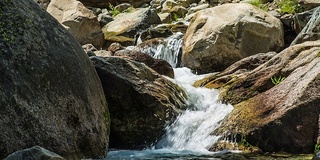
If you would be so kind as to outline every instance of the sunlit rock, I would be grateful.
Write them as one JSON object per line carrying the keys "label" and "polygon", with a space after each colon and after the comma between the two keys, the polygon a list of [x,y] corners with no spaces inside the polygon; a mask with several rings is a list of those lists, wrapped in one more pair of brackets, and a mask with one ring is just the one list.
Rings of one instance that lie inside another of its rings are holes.
{"label": "sunlit rock", "polygon": [[222,99],[233,104],[235,108],[227,119],[224,120],[220,129],[220,133],[224,133],[228,138],[238,135],[244,137],[249,144],[259,147],[263,152],[278,152],[282,151],[294,153],[309,153],[313,152],[315,144],[319,143],[319,132],[320,96],[319,92],[320,88],[320,60],[319,56],[320,50],[320,41],[310,41],[301,44],[292,46],[281,52],[265,63],[244,75],[223,83],[227,84],[222,95]]}
{"label": "sunlit rock", "polygon": [[103,35],[100,25],[96,17],[91,10],[87,9],[82,3],[76,0],[52,0],[47,8],[47,12],[57,19],[60,23],[67,27],[71,33],[78,41],[81,45],[88,44],[93,44],[95,47],[100,48],[102,47],[104,42]]}
{"label": "sunlit rock", "polygon": [[199,73],[208,73],[216,71],[220,71],[226,68],[236,61],[254,54],[272,51],[279,51],[284,46],[283,37],[283,29],[280,20],[265,12],[249,4],[240,3],[242,4],[227,4],[199,11],[196,14],[191,21],[184,38],[184,43],[182,61],[183,66],[189,67]]}
{"label": "sunlit rock", "polygon": [[115,17],[114,16],[114,21],[112,21],[106,24],[102,29],[104,36],[105,40],[109,41],[110,42],[117,42],[126,45],[133,45],[135,41],[134,37],[137,33],[142,31],[148,28],[152,25],[161,23],[161,21],[155,10],[150,8],[138,8],[140,9],[135,9],[128,13],[121,13]]}

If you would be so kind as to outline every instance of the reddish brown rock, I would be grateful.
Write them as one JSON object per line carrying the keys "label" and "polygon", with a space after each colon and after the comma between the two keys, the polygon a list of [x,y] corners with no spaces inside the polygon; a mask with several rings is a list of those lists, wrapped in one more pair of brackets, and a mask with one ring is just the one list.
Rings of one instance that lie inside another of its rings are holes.
{"label": "reddish brown rock", "polygon": [[168,76],[169,77],[173,78],[174,76],[174,72],[172,67],[169,63],[164,60],[159,59],[155,59],[150,56],[147,54],[137,51],[124,50],[120,50],[113,55],[118,56],[123,56],[128,58],[132,60],[144,63],[151,68],[158,72],[159,74]]}
{"label": "reddish brown rock", "polygon": [[[282,151],[296,153],[309,153],[313,152],[315,144],[319,143],[317,141],[319,134],[320,94],[319,95],[320,85],[320,41],[311,41],[289,47],[265,63],[251,71],[232,80],[223,82],[226,85],[221,89],[223,93],[222,98],[226,101],[231,102],[235,108],[229,116],[223,122],[219,132],[229,136],[242,135],[251,144],[258,147],[266,152],[277,152]],[[272,83],[272,79],[278,79],[285,76],[285,79],[277,84]]]}

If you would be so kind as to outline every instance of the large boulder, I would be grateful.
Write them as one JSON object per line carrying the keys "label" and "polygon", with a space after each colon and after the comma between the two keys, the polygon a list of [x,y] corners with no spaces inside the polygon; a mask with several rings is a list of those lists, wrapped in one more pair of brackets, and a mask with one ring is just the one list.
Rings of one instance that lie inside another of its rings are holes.
{"label": "large boulder", "polygon": [[320,21],[320,7],[316,7],[318,8],[314,9],[313,13],[310,19],[306,25],[302,30],[297,36],[291,44],[292,45],[298,44],[302,43],[306,41],[314,41],[319,39],[320,37],[320,27],[319,29]]}
{"label": "large boulder", "polygon": [[320,96],[319,92],[320,88],[320,46],[320,41],[310,41],[297,45],[291,46],[275,56],[265,63],[246,74],[241,76],[231,78],[222,83],[228,84],[220,90],[224,93],[221,98],[232,103],[235,107],[231,114],[222,122],[222,126],[218,131],[232,137],[238,135],[254,146],[256,146],[266,152],[277,152],[282,151],[296,153],[312,153],[319,137],[319,132]]}
{"label": "large boulder", "polygon": [[68,159],[95,158],[101,158],[106,155],[108,144],[109,123],[107,106],[100,80],[95,70],[88,57],[84,52],[80,45],[69,32],[64,29],[56,20],[31,0],[11,0],[9,1],[0,1],[0,49],[0,70],[1,74],[0,81],[0,159],[4,158],[9,154],[15,151],[34,146],[39,145],[60,155]]}
{"label": "large boulder", "polygon": [[84,5],[92,7],[98,7],[105,8],[109,6],[110,4],[114,6],[118,5],[122,3],[127,3],[131,4],[135,7],[140,7],[142,4],[147,3],[148,3],[152,0],[80,0]]}
{"label": "large boulder", "polygon": [[138,62],[119,57],[108,57],[104,58],[98,57],[91,57],[92,62],[96,68],[97,72],[100,77],[106,96],[109,105],[111,120],[110,147],[120,149],[141,149],[149,146],[161,138],[164,133],[164,129],[165,125],[171,122],[186,106],[186,96],[183,90],[177,85],[157,73],[143,63]]}
{"label": "large boulder", "polygon": [[74,37],[78,40],[80,44],[84,45],[85,44],[93,44],[96,48],[100,48],[104,45],[104,40],[100,25],[96,17],[91,10],[87,9],[82,3],[76,0],[52,0],[48,6],[47,11],[69,30]]}
{"label": "large boulder", "polygon": [[115,17],[114,16],[114,21],[110,22],[103,27],[102,30],[103,31],[105,40],[112,42],[117,42],[121,43],[125,45],[133,45],[135,41],[135,35],[139,32],[143,31],[151,26],[151,25],[155,24],[159,24],[162,22],[161,21],[155,10],[150,8],[141,8],[135,9],[129,13],[121,13]]}
{"label": "large boulder", "polygon": [[216,71],[220,71],[226,68],[235,62],[245,57],[258,53],[273,51],[279,51],[284,46],[282,24],[280,20],[265,12],[249,4],[242,3],[240,4],[227,4],[199,11],[192,19],[185,35],[182,60],[183,65],[192,69],[199,73],[206,73]]}

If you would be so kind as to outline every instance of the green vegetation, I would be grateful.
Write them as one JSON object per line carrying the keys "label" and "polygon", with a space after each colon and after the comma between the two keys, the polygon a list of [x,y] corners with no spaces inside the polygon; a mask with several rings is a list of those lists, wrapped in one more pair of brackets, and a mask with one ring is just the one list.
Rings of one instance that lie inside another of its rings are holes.
{"label": "green vegetation", "polygon": [[2,1],[0,0],[0,47],[2,51],[9,47],[17,41],[18,37],[22,37],[24,36],[19,36],[17,35],[22,35],[24,34],[24,30],[31,27],[32,23],[32,22],[26,15],[18,13],[16,11],[15,5],[12,0],[6,0]]}
{"label": "green vegetation", "polygon": [[314,150],[314,151],[316,154],[319,150],[320,152],[320,144],[316,144]]}
{"label": "green vegetation", "polygon": [[285,77],[278,76],[280,77],[277,78],[276,76],[272,76],[274,77],[271,77],[271,80],[274,85],[278,85],[279,84],[286,79],[285,78]]}
{"label": "green vegetation", "polygon": [[127,9],[122,12],[124,12],[129,13],[133,11],[134,9],[134,7],[130,6],[132,7],[130,7]]}
{"label": "green vegetation", "polygon": [[299,5],[297,0],[278,0],[277,3],[277,4],[279,8],[281,13],[286,13],[293,14],[303,12],[303,8]]}
{"label": "green vegetation", "polygon": [[134,10],[134,6],[133,8],[132,6],[127,9],[123,11],[122,12],[117,9],[116,10],[116,6],[115,8],[112,4],[109,3],[109,7],[110,11],[109,11],[112,15],[114,17],[121,13],[129,13],[133,11]]}
{"label": "green vegetation", "polygon": [[173,21],[177,22],[179,18],[178,14],[174,13],[173,12],[173,17],[172,15]]}
{"label": "green vegetation", "polygon": [[[10,24],[14,23],[12,21],[13,20],[18,16],[8,11],[13,5],[11,1],[12,0],[6,0],[1,2],[0,3],[0,19],[2,19],[0,22],[0,40],[5,42],[7,43],[12,42],[14,41],[14,37],[13,30],[8,26],[12,26]],[[11,22],[9,19],[11,18]]]}
{"label": "green vegetation", "polygon": [[249,1],[248,2],[248,3],[253,5],[265,11],[269,10],[268,9],[268,8],[267,4],[265,4],[260,0],[251,0]]}
{"label": "green vegetation", "polygon": [[239,144],[246,147],[251,147],[252,146],[249,142],[248,143],[246,139],[242,137],[242,138]]}
{"label": "green vegetation", "polygon": [[173,21],[177,22],[180,18],[184,18],[185,16],[182,12],[181,14],[173,12],[172,12],[171,15]]}
{"label": "green vegetation", "polygon": [[115,7],[111,4],[109,4],[110,12],[112,15],[114,17],[121,13],[119,10],[115,9]]}

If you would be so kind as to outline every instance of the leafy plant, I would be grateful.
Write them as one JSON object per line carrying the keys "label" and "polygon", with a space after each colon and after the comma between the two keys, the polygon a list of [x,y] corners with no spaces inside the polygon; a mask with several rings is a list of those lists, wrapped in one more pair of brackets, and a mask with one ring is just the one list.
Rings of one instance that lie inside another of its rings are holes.
{"label": "leafy plant", "polygon": [[122,12],[118,11],[120,10],[115,9],[115,7],[111,4],[109,4],[110,12],[112,15],[114,17]]}
{"label": "leafy plant", "polygon": [[278,76],[280,77],[277,78],[276,76],[272,76],[274,77],[271,77],[271,80],[274,85],[278,85],[279,84],[286,79],[285,78],[285,77]]}
{"label": "leafy plant", "polygon": [[242,140],[241,138],[240,145],[242,145],[246,147],[250,147],[252,145],[248,142],[247,141],[247,140],[243,138]]}
{"label": "leafy plant", "polygon": [[239,143],[237,143],[245,147],[253,147],[245,138],[242,134],[241,137],[241,138]]}
{"label": "leafy plant", "polygon": [[314,149],[314,153],[318,153],[316,152],[320,151],[320,144],[316,144]]}
{"label": "leafy plant", "polygon": [[178,14],[174,13],[173,14],[173,21],[178,21],[179,17]]}
{"label": "leafy plant", "polygon": [[279,8],[281,13],[288,13],[292,14],[299,13],[303,11],[303,8],[299,5],[297,0],[278,0],[277,3],[277,4]]}

